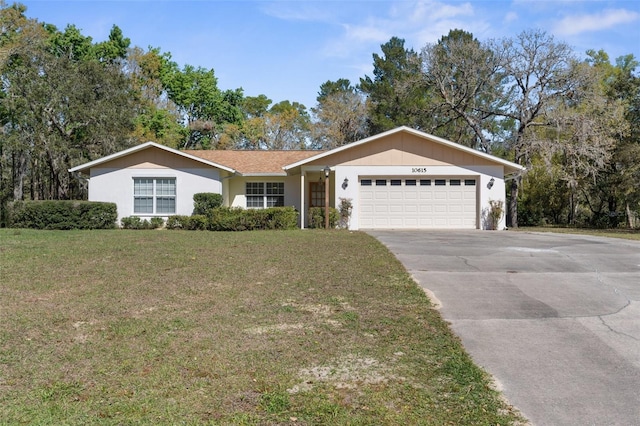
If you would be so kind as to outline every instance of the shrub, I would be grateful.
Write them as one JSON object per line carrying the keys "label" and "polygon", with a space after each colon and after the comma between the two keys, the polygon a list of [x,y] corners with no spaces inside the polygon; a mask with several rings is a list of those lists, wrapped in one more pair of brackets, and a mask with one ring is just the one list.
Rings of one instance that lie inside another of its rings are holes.
{"label": "shrub", "polygon": [[265,210],[268,214],[268,229],[296,229],[298,226],[298,218],[299,212],[293,207],[278,207],[274,208],[270,208]]}
{"label": "shrub", "polygon": [[190,218],[187,229],[192,230],[207,230],[209,221],[206,215],[194,215],[190,217]]}
{"label": "shrub", "polygon": [[204,215],[196,215],[190,216],[178,215],[174,215],[169,217],[167,221],[166,228],[173,230],[204,230],[208,229],[208,218]]}
{"label": "shrub", "polygon": [[8,216],[8,227],[23,228],[66,230],[75,229],[110,229],[116,227],[117,213],[117,207],[115,203],[94,202],[86,201],[52,200],[45,201],[20,201],[9,203]]}
{"label": "shrub", "polygon": [[188,229],[186,225],[190,218],[190,216],[178,215],[173,215],[168,217],[166,224],[166,228],[171,230]]}
{"label": "shrub", "polygon": [[276,207],[265,209],[245,209],[237,207],[221,207],[210,210],[208,217],[209,221],[209,229],[215,231],[238,231],[268,229],[293,229],[297,227],[298,212],[292,207]]}
{"label": "shrub", "polygon": [[144,229],[154,229],[161,228],[164,224],[164,220],[159,217],[154,217],[149,220],[145,219],[144,220],[137,216],[131,216],[127,217],[123,217],[121,220],[121,225],[123,229],[133,229],[137,230]]}
{"label": "shrub", "polygon": [[160,217],[154,217],[150,219],[150,223],[151,229],[158,229],[163,227],[164,225],[164,219]]}
{"label": "shrub", "polygon": [[213,193],[197,193],[193,195],[194,205],[194,209],[192,215],[205,215],[212,209],[217,208],[221,206],[223,202],[223,198],[221,194]]}
{"label": "shrub", "polygon": [[[309,209],[308,226],[310,228],[325,228],[325,207],[312,207]],[[340,218],[340,214],[338,210],[334,208],[330,207],[329,210],[329,227],[334,229],[339,222]]]}
{"label": "shrub", "polygon": [[504,202],[500,200],[489,200],[489,208],[485,209],[486,223],[486,229],[491,230],[498,230],[498,225],[504,213]]}
{"label": "shrub", "polygon": [[347,229],[349,228],[350,220],[353,206],[351,198],[339,198],[340,202],[338,210],[339,210],[339,218],[340,216],[339,224],[340,228]]}

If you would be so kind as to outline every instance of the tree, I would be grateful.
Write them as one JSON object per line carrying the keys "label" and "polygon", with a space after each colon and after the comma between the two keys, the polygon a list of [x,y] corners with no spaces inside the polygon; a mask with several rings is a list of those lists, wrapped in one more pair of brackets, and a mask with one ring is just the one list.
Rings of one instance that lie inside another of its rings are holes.
{"label": "tree", "polygon": [[62,33],[53,25],[47,24],[43,26],[50,35],[48,42],[50,53],[57,57],[64,56],[75,61],[97,60],[101,62],[114,62],[126,58],[128,49],[130,44],[130,39],[124,37],[120,28],[114,25],[111,30],[107,41],[101,42],[94,44],[91,37],[82,35],[79,29],[74,25],[68,25]]}
{"label": "tree", "polygon": [[624,108],[622,102],[607,97],[601,84],[602,78],[599,70],[584,63],[575,62],[572,67],[572,80],[577,83],[573,91],[562,98],[555,99],[544,112],[544,120],[547,124],[545,135],[540,144],[541,151],[550,164],[553,159],[560,164],[558,177],[569,189],[569,208],[568,223],[575,224],[578,202],[578,190],[587,193],[589,189],[610,165],[617,139],[627,132],[627,124],[624,119]]}
{"label": "tree", "polygon": [[241,107],[245,118],[263,117],[268,111],[269,107],[273,101],[263,94],[256,97],[246,97],[243,99]]}
{"label": "tree", "polygon": [[[555,41],[553,37],[541,31],[524,31],[512,39],[505,39],[501,47],[504,53],[501,66],[507,80],[505,88],[506,107],[503,113],[506,118],[513,120],[514,127],[508,144],[515,162],[525,166],[530,165],[532,157],[539,148],[532,131],[533,127],[546,125],[541,116],[553,102],[571,93],[577,83],[573,80],[570,72],[574,57],[572,50],[567,44]],[[516,175],[509,182],[508,225],[514,228],[518,227],[518,197],[523,175]]]}
{"label": "tree", "polygon": [[425,128],[424,121],[429,118],[424,116],[422,105],[425,99],[424,88],[414,85],[416,77],[420,75],[420,64],[418,56],[412,49],[405,49],[403,39],[393,37],[386,44],[380,45],[383,55],[373,54],[374,74],[373,78],[366,76],[360,79],[359,89],[367,96],[369,104],[369,117],[368,130],[370,134],[376,134],[398,126],[405,125],[420,129]]}
{"label": "tree", "polygon": [[263,149],[305,149],[307,145],[309,132],[310,118],[305,106],[296,102],[282,101],[272,106],[269,111],[262,117],[264,125],[264,134],[263,144],[259,147]]}
{"label": "tree", "polygon": [[222,91],[217,87],[217,80],[213,69],[206,69],[187,65],[180,70],[177,64],[170,60],[170,55],[164,55],[161,79],[169,97],[177,106],[188,129],[188,136],[182,146],[186,148],[211,148],[215,146],[223,129],[226,124],[241,124],[243,117],[241,106],[243,98],[242,89]]}
{"label": "tree", "polygon": [[329,81],[322,84],[317,98],[318,104],[312,111],[316,119],[312,131],[314,143],[314,147],[326,149],[330,149],[350,143],[367,137],[367,106],[365,98],[350,83],[348,79],[340,79],[335,82]]}
{"label": "tree", "polygon": [[627,226],[632,227],[636,225],[634,220],[640,213],[640,189],[637,184],[640,179],[640,113],[640,77],[635,73],[639,64],[633,55],[626,55],[616,59],[615,65],[611,65],[607,52],[590,50],[587,61],[600,76],[601,89],[612,103],[620,103],[624,113],[624,123],[617,128],[621,131],[615,136],[615,145],[609,165],[600,175],[598,180],[585,195],[592,211],[601,217],[606,217],[610,226],[618,226],[621,210],[625,212]]}
{"label": "tree", "polygon": [[186,128],[180,122],[181,118],[177,106],[168,97],[161,80],[163,57],[158,48],[150,48],[146,51],[136,47],[129,50],[124,66],[125,71],[131,83],[137,110],[137,115],[133,136],[138,142],[154,141],[175,148],[180,147],[187,136]]}
{"label": "tree", "polygon": [[357,88],[352,85],[349,79],[341,78],[335,81],[328,80],[320,85],[320,89],[318,95],[316,99],[318,103],[320,103],[329,96],[333,94],[339,93],[356,92]]}
{"label": "tree", "polygon": [[470,33],[460,30],[451,30],[447,36],[443,36],[437,43],[427,45],[422,49],[421,56],[425,94],[428,88],[432,88],[429,111],[424,112],[436,118],[431,132],[444,134],[462,144],[487,152],[491,151],[492,142],[491,137],[496,135],[496,128],[500,125],[496,118],[503,107],[500,90],[503,77],[501,70],[501,49],[494,45],[480,42]]}
{"label": "tree", "polygon": [[[3,145],[1,162],[11,164],[11,185],[14,199],[22,199],[25,195],[25,183],[32,199],[53,199],[82,197],[80,181],[71,178],[66,170],[73,165],[114,152],[129,145],[127,136],[131,130],[132,119],[135,115],[129,83],[116,63],[95,59],[82,55],[70,54],[51,48],[53,41],[52,28],[23,17],[24,9],[12,8],[0,9],[1,19],[11,20],[16,33],[7,39],[9,52],[2,66],[2,110],[5,116],[4,125],[6,145]],[[86,38],[76,34],[70,37],[81,45]]]}

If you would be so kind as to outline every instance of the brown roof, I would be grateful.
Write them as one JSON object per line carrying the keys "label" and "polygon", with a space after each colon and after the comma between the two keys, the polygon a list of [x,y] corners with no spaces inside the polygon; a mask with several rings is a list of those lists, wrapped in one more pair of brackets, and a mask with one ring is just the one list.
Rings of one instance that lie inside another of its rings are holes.
{"label": "brown roof", "polygon": [[279,151],[255,150],[183,150],[184,153],[201,158],[205,160],[229,167],[242,174],[286,174],[283,168],[286,165],[294,163],[324,152],[317,150],[283,150]]}

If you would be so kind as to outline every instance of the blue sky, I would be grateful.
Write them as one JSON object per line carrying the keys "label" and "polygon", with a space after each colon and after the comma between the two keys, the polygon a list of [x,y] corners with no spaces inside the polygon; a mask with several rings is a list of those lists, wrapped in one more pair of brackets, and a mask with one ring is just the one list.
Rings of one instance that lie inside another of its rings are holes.
{"label": "blue sky", "polygon": [[24,0],[28,17],[53,24],[62,29],[68,24],[74,24],[97,42],[106,39],[113,24],[118,25],[134,45],[144,48],[152,46],[171,53],[176,63],[214,68],[221,90],[243,88],[246,96],[266,95],[275,102],[286,100],[301,102],[309,108],[314,106],[320,83],[346,77],[356,84],[364,75],[372,75],[372,53],[380,53],[380,46],[394,36],[405,39],[405,45],[418,51],[426,44],[435,42],[452,29],[465,29],[481,40],[512,36],[526,29],[541,29],[572,46],[578,55],[583,56],[587,49],[605,50],[612,59],[630,53],[640,60],[640,0],[608,1],[518,0],[452,1],[327,0],[323,1],[293,0],[263,1],[179,0]]}

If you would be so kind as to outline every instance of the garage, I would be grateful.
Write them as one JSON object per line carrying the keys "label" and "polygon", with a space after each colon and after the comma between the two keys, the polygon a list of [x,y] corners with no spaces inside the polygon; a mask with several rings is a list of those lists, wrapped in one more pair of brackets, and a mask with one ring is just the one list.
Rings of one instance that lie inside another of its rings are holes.
{"label": "garage", "polygon": [[[287,174],[300,176],[299,183],[293,190],[300,192],[302,200],[307,200],[302,207],[302,220],[306,221],[313,206],[314,182],[325,183],[324,199],[329,198],[329,206],[338,209],[348,204],[351,208],[343,212],[343,225],[352,230],[369,229],[505,229],[506,181],[526,170],[523,166],[453,142],[406,127],[400,127],[362,140],[338,147],[284,167]],[[499,218],[495,223],[487,220],[490,214]],[[303,228],[310,222],[301,222]]]}
{"label": "garage", "polygon": [[478,228],[477,217],[477,177],[462,177],[397,177],[373,176],[359,178],[360,227],[371,229],[416,229],[441,228],[474,229]]}

